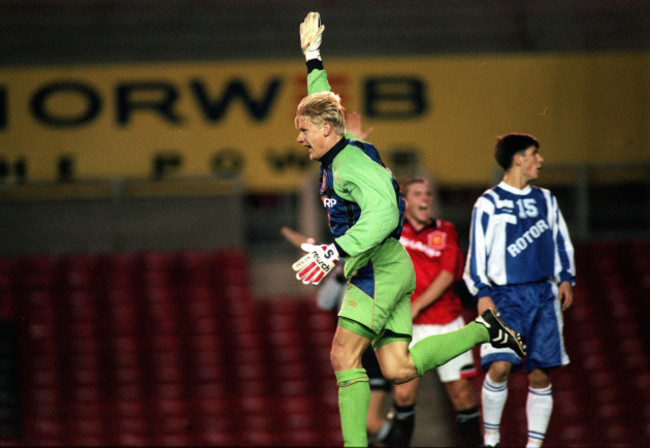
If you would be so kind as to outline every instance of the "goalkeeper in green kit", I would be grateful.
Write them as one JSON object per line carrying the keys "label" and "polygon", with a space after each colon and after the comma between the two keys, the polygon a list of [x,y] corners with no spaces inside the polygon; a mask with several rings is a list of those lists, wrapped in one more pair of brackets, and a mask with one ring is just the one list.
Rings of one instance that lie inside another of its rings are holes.
{"label": "goalkeeper in green kit", "polygon": [[300,26],[301,47],[307,62],[309,95],[298,104],[295,120],[299,143],[308,149],[309,159],[321,162],[320,196],[329,218],[329,226],[334,242],[330,244],[303,244],[304,256],[293,265],[297,278],[306,284],[318,284],[335,266],[341,257],[345,258],[345,274],[347,285],[331,350],[331,361],[338,385],[340,418],[345,446],[367,446],[366,419],[370,395],[368,377],[361,364],[361,356],[369,344],[373,344],[383,375],[397,385],[422,375],[480,343],[489,342],[494,346],[511,348],[523,357],[526,351],[520,337],[502,323],[493,310],[488,310],[468,325],[454,332],[425,338],[409,350],[412,328],[410,297],[415,287],[415,273],[410,257],[398,240],[401,232],[404,203],[399,187],[389,170],[384,166],[376,149],[372,144],[354,139],[345,129],[343,107],[339,96],[331,92],[320,54],[320,46],[324,29],[317,12],[310,12]]}

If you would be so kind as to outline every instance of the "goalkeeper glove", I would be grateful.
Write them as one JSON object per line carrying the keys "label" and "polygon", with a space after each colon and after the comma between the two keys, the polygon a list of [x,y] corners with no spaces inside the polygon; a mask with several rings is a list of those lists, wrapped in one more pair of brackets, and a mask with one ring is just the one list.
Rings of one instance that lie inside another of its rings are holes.
{"label": "goalkeeper glove", "polygon": [[296,278],[306,284],[310,284],[318,285],[325,275],[332,271],[338,262],[339,258],[339,254],[334,244],[326,245],[316,245],[305,243],[300,246],[307,254],[293,264],[292,269],[297,272]]}
{"label": "goalkeeper glove", "polygon": [[322,37],[325,27],[320,24],[320,16],[318,12],[310,12],[300,25],[300,34],[301,48],[306,60],[316,59],[321,60],[320,51],[320,46],[322,41]]}

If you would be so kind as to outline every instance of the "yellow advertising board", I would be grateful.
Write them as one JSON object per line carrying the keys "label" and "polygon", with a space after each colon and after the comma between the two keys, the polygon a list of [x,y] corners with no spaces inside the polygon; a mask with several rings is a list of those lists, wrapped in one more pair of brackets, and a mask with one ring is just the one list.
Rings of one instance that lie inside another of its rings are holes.
{"label": "yellow advertising board", "polygon": [[[296,60],[43,67],[0,69],[0,176],[2,181],[27,181],[179,176],[208,176],[234,171],[241,174],[249,191],[286,191],[300,188],[302,174],[317,170],[318,164],[310,161],[296,139],[293,123],[296,103],[306,94],[304,62]],[[347,110],[362,112],[365,125],[375,129],[369,138],[379,149],[388,165],[407,160],[445,185],[489,183],[493,168],[492,149],[496,136],[510,131],[529,132],[541,139],[541,153],[549,164],[571,163],[650,162],[650,53],[632,53],[491,55],[475,56],[326,59],[325,64],[334,90],[342,94]]]}

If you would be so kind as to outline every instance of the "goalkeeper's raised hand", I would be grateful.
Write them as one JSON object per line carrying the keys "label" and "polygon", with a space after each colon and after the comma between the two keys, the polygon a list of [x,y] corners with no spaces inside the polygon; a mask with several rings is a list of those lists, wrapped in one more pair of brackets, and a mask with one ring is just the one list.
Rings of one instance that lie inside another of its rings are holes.
{"label": "goalkeeper's raised hand", "polygon": [[320,24],[320,14],[317,12],[310,12],[300,25],[300,34],[301,48],[306,60],[316,59],[321,60],[320,51],[320,46],[322,41],[322,37],[325,27]]}
{"label": "goalkeeper's raised hand", "polygon": [[296,278],[306,284],[311,284],[318,285],[325,276],[334,269],[339,259],[339,254],[334,244],[326,245],[317,245],[305,243],[300,246],[307,254],[293,264],[292,269],[297,272]]}

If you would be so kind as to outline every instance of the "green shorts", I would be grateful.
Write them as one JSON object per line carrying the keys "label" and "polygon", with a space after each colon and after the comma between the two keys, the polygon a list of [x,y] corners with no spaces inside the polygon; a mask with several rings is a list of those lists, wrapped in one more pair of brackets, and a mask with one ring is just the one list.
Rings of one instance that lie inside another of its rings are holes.
{"label": "green shorts", "polygon": [[412,323],[410,298],[415,288],[415,272],[409,255],[396,238],[390,238],[381,245],[371,251],[367,264],[353,273],[349,279],[348,284],[339,313],[339,325],[371,340],[375,349],[395,340],[411,341]]}

